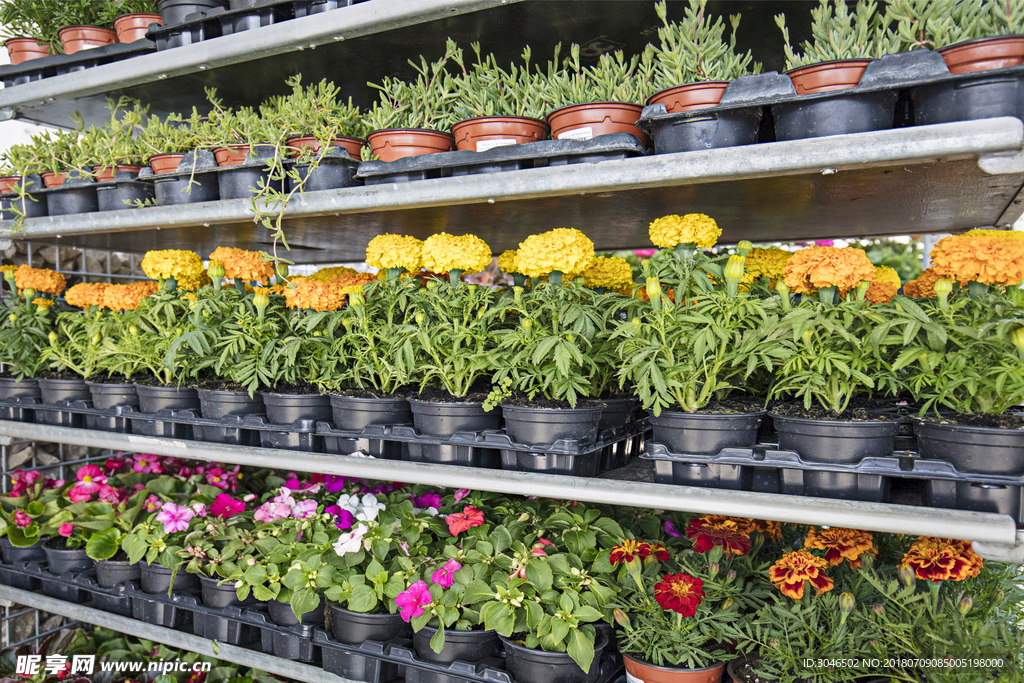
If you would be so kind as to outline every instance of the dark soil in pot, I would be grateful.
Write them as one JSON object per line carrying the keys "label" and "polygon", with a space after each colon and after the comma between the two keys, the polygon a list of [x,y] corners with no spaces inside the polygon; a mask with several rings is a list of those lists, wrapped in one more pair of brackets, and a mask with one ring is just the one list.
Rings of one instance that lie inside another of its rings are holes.
{"label": "dark soil in pot", "polygon": [[500,428],[502,416],[500,410],[496,408],[489,411],[482,409],[486,395],[468,395],[465,399],[452,402],[441,400],[431,400],[435,397],[428,394],[426,399],[422,393],[419,398],[410,398],[409,402],[412,412],[414,425],[422,434],[438,436],[448,436],[458,432],[476,432],[486,430],[495,430]]}
{"label": "dark soil in pot", "polygon": [[255,604],[257,601],[251,591],[245,601],[238,600],[235,581],[227,581],[221,584],[221,578],[211,578],[204,575],[198,575],[201,587],[202,602],[206,607],[221,608],[232,606],[239,607]]}
{"label": "dark soil in pot", "polygon": [[507,434],[517,443],[532,444],[551,444],[560,439],[577,440],[581,442],[596,442],[600,417],[605,405],[599,402],[579,402],[576,408],[560,408],[536,407],[503,403],[501,409],[505,422]]}
{"label": "dark soil in pot", "polygon": [[411,633],[411,627],[401,617],[400,613],[390,614],[368,614],[351,611],[337,605],[330,605],[330,612],[331,633],[339,642],[354,645],[367,641],[383,642],[400,637],[408,637]]}
{"label": "dark soil in pot", "polygon": [[163,409],[182,410],[187,409],[200,410],[200,402],[197,390],[186,387],[153,386],[140,383],[135,383],[139,399],[139,408],[142,413],[151,414]]}
{"label": "dark soil in pot", "polygon": [[41,394],[37,380],[31,378],[27,378],[20,380],[8,377],[0,378],[0,400],[7,400],[17,398],[39,398]]}
{"label": "dark soil in pot", "polygon": [[413,646],[421,660],[442,664],[449,664],[456,661],[476,662],[496,654],[500,643],[497,633],[492,630],[457,631],[452,629],[445,629],[445,643],[440,653],[434,652],[430,645],[431,640],[437,632],[437,628],[426,626],[413,635]]}
{"label": "dark soil in pot", "polygon": [[637,657],[623,653],[623,659],[627,672],[633,680],[641,680],[645,683],[720,683],[726,667],[726,662],[719,662],[702,669],[690,669],[665,666],[658,666]]}
{"label": "dark soil in pot", "polygon": [[42,403],[52,404],[63,401],[91,400],[91,394],[84,380],[78,379],[39,379],[39,385]]}
{"label": "dark soil in pot", "polygon": [[390,162],[413,156],[450,151],[454,149],[454,138],[450,134],[437,131],[418,129],[389,129],[371,132],[368,136],[372,154],[378,157],[380,161]]}
{"label": "dark soil in pot", "polygon": [[775,407],[771,414],[779,439],[779,449],[795,451],[806,461],[845,464],[857,463],[867,457],[890,457],[895,449],[895,439],[899,431],[900,420],[885,415],[873,414],[861,408],[850,409],[838,416],[820,408],[805,409],[788,405]]}
{"label": "dark soil in pot", "polygon": [[141,587],[144,592],[152,594],[165,594],[170,590],[177,592],[191,591],[200,588],[197,575],[187,573],[184,569],[179,570],[172,581],[172,570],[158,564],[149,564],[145,562],[140,562],[141,576]]}
{"label": "dark soil in pot", "polygon": [[5,564],[10,564],[24,562],[32,562],[45,561],[47,558],[44,550],[39,542],[30,546],[22,547],[14,546],[6,536],[0,539],[0,556]]}
{"label": "dark soil in pot", "polygon": [[359,431],[371,425],[406,424],[412,423],[413,417],[409,401],[403,397],[368,398],[352,396],[333,395],[328,396],[332,411],[332,422],[337,429]]}
{"label": "dark soil in pot", "polygon": [[269,616],[274,623],[281,626],[294,626],[300,623],[305,624],[320,624],[324,622],[325,618],[323,596],[321,596],[319,605],[315,608],[303,614],[301,620],[297,619],[290,604],[276,600],[271,600],[267,602]]}
{"label": "dark soil in pot", "polygon": [[200,402],[202,417],[209,419],[220,419],[224,417],[264,413],[264,408],[261,394],[250,396],[248,391],[233,391],[197,389]]}
{"label": "dark soil in pot", "polygon": [[510,639],[503,636],[499,636],[504,645],[506,654],[506,668],[516,681],[528,681],[532,683],[595,683],[600,673],[600,661],[604,650],[608,643],[608,638],[598,631],[594,658],[588,671],[583,671],[568,654],[527,648],[514,642],[516,634]]}
{"label": "dark soil in pot", "polygon": [[129,581],[139,581],[141,576],[141,569],[138,563],[130,564],[126,553],[119,551],[119,553],[109,560],[99,560],[95,562],[97,583],[104,588],[111,588],[125,583]]}
{"label": "dark soil in pot", "polygon": [[97,409],[104,410],[123,405],[137,407],[140,403],[135,385],[130,383],[109,383],[88,381],[87,383],[91,396],[93,407]]}
{"label": "dark soil in pot", "polygon": [[268,422],[275,424],[289,425],[298,420],[330,421],[332,417],[332,410],[329,397],[319,393],[315,388],[309,387],[311,393],[288,393],[288,387],[278,387],[275,392],[261,392]]}
{"label": "dark soil in pot", "polygon": [[68,572],[84,572],[92,569],[94,565],[93,560],[89,558],[84,547],[76,548],[66,548],[66,538],[60,537],[54,537],[46,541],[43,545],[43,549],[46,555],[49,571],[55,574],[62,574]]}
{"label": "dark soil in pot", "polygon": [[[1020,425],[1024,420],[1017,416],[1005,414],[1001,416],[971,416],[957,415],[943,416],[942,420],[932,419],[922,419],[917,435],[920,458],[941,460],[952,463],[960,472],[979,474],[1014,475],[1024,474],[1024,430]],[[980,423],[1013,425],[1012,427],[980,426],[969,424],[976,419]]]}

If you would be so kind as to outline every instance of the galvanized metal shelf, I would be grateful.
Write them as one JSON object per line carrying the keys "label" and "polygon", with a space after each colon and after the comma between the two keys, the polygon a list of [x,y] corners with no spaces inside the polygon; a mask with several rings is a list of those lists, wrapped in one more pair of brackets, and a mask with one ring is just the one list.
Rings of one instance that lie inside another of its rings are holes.
{"label": "galvanized metal shelf", "polygon": [[307,683],[356,683],[323,670],[319,667],[285,659],[242,647],[217,642],[214,650],[214,641],[180,631],[155,625],[81,605],[49,597],[43,594],[0,585],[0,602],[21,605],[132,635],[136,637],[161,643],[174,648],[182,649]]}
{"label": "galvanized metal shelf", "polygon": [[284,450],[236,446],[5,421],[0,421],[0,440],[21,438],[253,466],[407,482],[445,487],[466,488],[516,495],[528,495],[641,508],[727,515],[795,523],[858,528],[873,531],[959,538],[974,541],[977,552],[988,559],[1024,563],[1024,531],[1019,531],[1008,515],[818,498],[810,498],[605,479],[597,479],[386,460],[357,456],[330,455]]}
{"label": "galvanized metal shelf", "polygon": [[[1010,226],[1024,211],[1024,125],[1019,118],[1006,117],[840,136],[653,156],[573,166],[543,168],[307,193],[290,203],[284,225],[296,262],[362,261],[368,241],[381,232],[401,232],[424,238],[439,231],[480,234],[496,253],[515,246],[530,234],[560,226],[583,229],[600,250],[650,247],[646,228],[653,219],[671,213],[703,212],[714,216],[724,231],[722,243],[748,239],[755,242],[958,231],[981,226]],[[253,223],[250,200],[237,200],[33,219],[26,221],[22,237],[43,243],[135,251],[187,246],[205,256],[218,245],[264,250],[271,244],[268,230]]]}

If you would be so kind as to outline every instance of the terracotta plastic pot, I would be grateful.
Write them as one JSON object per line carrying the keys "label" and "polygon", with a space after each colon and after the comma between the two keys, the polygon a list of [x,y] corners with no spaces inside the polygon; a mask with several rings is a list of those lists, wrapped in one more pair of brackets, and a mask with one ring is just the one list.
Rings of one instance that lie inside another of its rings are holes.
{"label": "terracotta plastic pot", "polygon": [[93,171],[97,182],[112,182],[117,173],[124,172],[129,172],[138,173],[142,167],[135,165],[119,165],[115,167],[108,167],[94,166]]}
{"label": "terracotta plastic pot", "polygon": [[947,47],[939,50],[951,73],[957,74],[990,70],[1021,65],[1024,61],[1024,35],[1009,35],[972,40]]}
{"label": "terracotta plastic pot", "polygon": [[549,130],[547,124],[537,119],[514,116],[488,116],[464,120],[454,125],[452,129],[457,149],[461,151],[473,151],[482,152],[496,147],[533,142],[547,139]]}
{"label": "terracotta plastic pot", "polygon": [[[286,144],[291,150],[288,155],[294,157],[300,156],[300,150],[311,149],[314,154],[320,152],[320,147],[314,136],[300,136],[286,139]],[[359,160],[361,157],[361,151],[363,147],[367,145],[367,141],[361,139],[350,137],[338,137],[332,139],[331,145],[346,150],[353,159]]]}
{"label": "terracotta plastic pot", "polygon": [[643,109],[640,105],[617,102],[594,102],[563,107],[551,112],[547,117],[547,121],[550,126],[552,138],[563,140],[589,140],[600,135],[616,133],[629,133],[635,136],[646,146],[650,146],[650,139],[635,126],[640,117]]}
{"label": "terracotta plastic pot", "polygon": [[244,163],[249,153],[250,144],[238,144],[225,147],[214,148],[213,151],[218,166],[223,167],[227,167],[240,165]]}
{"label": "terracotta plastic pot", "polygon": [[635,658],[623,653],[623,659],[626,670],[631,680],[646,683],[720,683],[726,666],[726,662],[719,662],[707,668],[696,670],[657,666]]}
{"label": "terracotta plastic pot", "polygon": [[18,184],[21,179],[21,177],[0,177],[0,194],[5,194],[13,192],[13,188]]}
{"label": "terracotta plastic pot", "polygon": [[4,46],[8,49],[11,65],[17,65],[30,60],[44,57],[51,56],[49,45],[38,41],[32,38],[12,38],[5,41]]}
{"label": "terracotta plastic pot", "polygon": [[646,105],[664,104],[669,114],[708,108],[718,106],[730,81],[709,81],[686,84],[667,89],[654,94],[647,100]]}
{"label": "terracotta plastic pot", "polygon": [[67,172],[56,173],[47,171],[41,174],[42,180],[43,178],[44,187],[49,188],[58,188],[63,185],[68,176]]}
{"label": "terracotta plastic pot", "polygon": [[58,33],[65,54],[73,54],[83,50],[96,48],[118,43],[117,35],[115,30],[92,26],[69,26],[61,29]]}
{"label": "terracotta plastic pot", "polygon": [[371,147],[371,152],[382,161],[389,162],[409,157],[442,152],[452,151],[454,147],[454,137],[450,134],[437,131],[421,129],[387,129],[373,132],[368,135],[368,141]]}
{"label": "terracotta plastic pot", "polygon": [[118,42],[123,43],[131,43],[140,40],[145,39],[150,24],[154,24],[164,25],[160,14],[138,13],[119,16],[114,22],[114,29],[116,33]]}
{"label": "terracotta plastic pot", "polygon": [[154,174],[161,174],[172,173],[176,171],[185,154],[181,153],[165,153],[151,156],[148,160]]}
{"label": "terracotta plastic pot", "polygon": [[840,60],[820,63],[798,68],[787,72],[793,83],[797,94],[801,95],[853,88],[858,85],[870,60]]}

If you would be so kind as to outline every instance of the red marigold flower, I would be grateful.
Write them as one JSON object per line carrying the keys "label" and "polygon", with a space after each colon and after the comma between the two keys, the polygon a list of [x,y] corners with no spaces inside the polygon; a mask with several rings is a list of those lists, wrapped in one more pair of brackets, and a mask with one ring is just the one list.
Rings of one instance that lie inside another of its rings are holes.
{"label": "red marigold flower", "polygon": [[637,559],[642,559],[646,557],[650,554],[651,548],[650,544],[630,539],[626,539],[622,544],[614,546],[610,555],[610,563],[614,566],[619,564],[632,562]]}
{"label": "red marigold flower", "polygon": [[686,531],[686,537],[692,539],[692,547],[695,552],[704,553],[716,546],[722,546],[726,554],[745,555],[751,550],[751,543],[748,536],[734,519],[715,515],[708,515],[704,517],[693,519]]}
{"label": "red marigold flower", "polygon": [[769,570],[769,578],[776,588],[786,596],[798,600],[803,598],[805,582],[809,583],[817,588],[818,594],[827,592],[833,588],[833,581],[823,573],[828,564],[826,560],[818,557],[805,550],[800,550],[788,553],[778,560]]}
{"label": "red marigold flower", "polygon": [[485,523],[483,512],[471,505],[467,505],[464,509],[462,513],[453,513],[448,515],[446,519],[451,535],[456,536],[460,533],[474,527],[481,526]]}
{"label": "red marigold flower", "polygon": [[644,559],[655,559],[663,562],[668,560],[670,556],[668,551],[665,546],[659,543],[652,543],[648,544],[648,554]]}
{"label": "red marigold flower", "polygon": [[862,563],[861,559],[864,554],[877,555],[877,550],[873,544],[873,538],[871,534],[865,531],[834,527],[818,530],[811,526],[804,542],[805,549],[825,551],[825,559],[830,567],[840,565],[845,560],[849,561],[851,568],[855,569],[860,568]]}
{"label": "red marigold flower", "polygon": [[913,545],[903,558],[903,564],[914,568],[916,578],[937,582],[948,580],[958,581],[979,576],[983,563],[982,558],[975,553],[970,542],[958,540],[921,536]]}
{"label": "red marigold flower", "polygon": [[666,574],[661,581],[655,585],[655,599],[663,609],[674,611],[686,617],[695,616],[697,608],[702,602],[704,596],[703,585],[701,579],[682,573],[674,575]]}

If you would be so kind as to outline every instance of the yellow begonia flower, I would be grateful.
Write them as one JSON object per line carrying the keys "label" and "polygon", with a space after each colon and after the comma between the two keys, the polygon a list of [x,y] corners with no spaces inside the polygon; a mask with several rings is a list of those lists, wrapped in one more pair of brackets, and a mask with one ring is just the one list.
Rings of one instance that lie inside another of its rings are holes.
{"label": "yellow begonia flower", "polygon": [[596,257],[583,273],[586,286],[592,288],[602,287],[617,291],[633,285],[633,271],[627,260],[620,257]]}
{"label": "yellow begonia flower", "polygon": [[203,264],[198,254],[192,251],[171,249],[169,250],[156,250],[146,252],[141,267],[147,276],[154,279],[174,278],[179,280],[184,279],[192,279],[200,277],[203,272]]}
{"label": "yellow begonia flower", "polygon": [[401,235],[387,234],[377,236],[367,245],[366,258],[366,263],[372,267],[383,269],[390,269],[403,268],[410,272],[418,271],[422,262],[422,242],[414,237]]}
{"label": "yellow begonia flower", "polygon": [[41,293],[57,295],[64,291],[66,287],[66,281],[63,275],[52,270],[32,268],[26,265],[20,265],[15,272],[15,286],[21,290],[31,289]]}
{"label": "yellow begonia flower", "polygon": [[520,274],[516,270],[515,262],[517,251],[515,250],[505,250],[498,258],[498,266],[501,271],[506,274]]}
{"label": "yellow begonia flower", "polygon": [[264,261],[260,253],[235,248],[219,247],[208,257],[212,261],[216,260],[223,263],[226,277],[232,279],[240,279],[246,283],[253,281],[264,283],[273,275],[273,268],[270,262]]}
{"label": "yellow begonia flower", "polygon": [[863,250],[848,247],[842,248],[823,246],[813,246],[796,252],[789,258],[785,270],[785,283],[794,293],[807,294],[821,288],[835,286],[841,294],[857,287],[864,279],[869,281],[874,277],[875,269]]}
{"label": "yellow begonia flower", "polygon": [[422,244],[422,267],[434,273],[447,273],[457,269],[468,275],[479,273],[486,269],[492,262],[491,248],[481,239],[474,235],[454,236],[443,232],[431,236]]}
{"label": "yellow begonia flower", "polygon": [[661,248],[672,248],[680,244],[693,244],[696,248],[705,249],[713,247],[722,233],[715,220],[704,214],[688,214],[684,216],[670,215],[654,220],[649,227],[649,233],[652,243]]}
{"label": "yellow begonia flower", "polygon": [[91,306],[95,306],[102,307],[104,302],[104,293],[106,289],[113,285],[109,283],[80,283],[69,288],[65,293],[65,300],[68,305],[74,306],[82,309],[86,309]]}
{"label": "yellow begonia flower", "polygon": [[594,258],[594,243],[578,230],[569,228],[559,228],[529,237],[520,244],[515,261],[515,272],[531,277],[538,277],[557,271],[569,277],[584,272]]}

